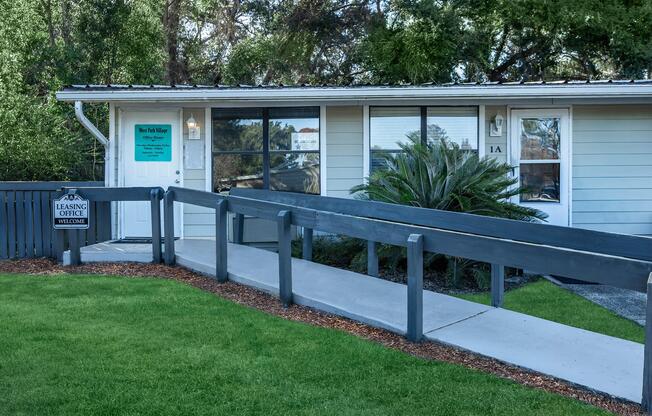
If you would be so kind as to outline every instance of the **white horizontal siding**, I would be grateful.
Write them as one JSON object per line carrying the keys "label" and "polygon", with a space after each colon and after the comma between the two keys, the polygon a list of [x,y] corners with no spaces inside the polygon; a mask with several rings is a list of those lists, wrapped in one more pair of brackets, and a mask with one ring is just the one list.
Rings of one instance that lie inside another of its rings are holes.
{"label": "white horizontal siding", "polygon": [[328,196],[343,197],[350,197],[349,189],[354,186],[362,183],[363,177],[363,119],[362,106],[348,106],[346,107],[326,107],[326,136],[327,158],[326,162],[327,180],[327,188],[326,192]]}
{"label": "white horizontal siding", "polygon": [[[210,169],[210,164],[208,167],[204,162],[204,169],[186,169],[185,164],[186,158],[196,160],[205,158],[205,153],[197,148],[190,148],[186,146],[188,135],[187,126],[185,122],[191,115],[195,118],[201,130],[201,140],[206,141],[207,134],[207,129],[211,127],[210,122],[206,122],[205,117],[205,113],[203,109],[192,108],[194,109],[184,109],[183,126],[184,152],[193,152],[193,154],[184,154],[184,169],[183,174],[184,178],[183,187],[203,191],[206,189],[206,169]],[[183,208],[184,226],[184,237],[214,237],[214,211],[209,209],[188,204],[184,204]],[[205,141],[204,146],[209,145]]]}
{"label": "white horizontal siding", "polygon": [[574,147],[575,152],[579,155],[600,154],[604,155],[619,154],[652,154],[652,142],[648,141],[648,142],[639,141],[635,142],[628,141],[627,137],[622,137],[622,140],[616,144],[612,142],[586,142],[576,143]]}
{"label": "white horizontal siding", "polygon": [[573,180],[573,187],[578,190],[585,189],[589,190],[602,189],[648,189],[652,188],[652,181],[650,177],[575,177]]}
{"label": "white horizontal siding", "polygon": [[590,223],[582,224],[575,225],[579,228],[581,228],[598,231],[624,234],[647,235],[652,234],[652,233],[645,234],[640,231],[643,230],[648,230],[650,225],[649,222],[641,223],[602,223]]}
{"label": "white horizontal siding", "polygon": [[648,106],[623,105],[621,106],[575,106],[573,112],[573,225],[578,227],[611,232],[652,235],[652,109]]}

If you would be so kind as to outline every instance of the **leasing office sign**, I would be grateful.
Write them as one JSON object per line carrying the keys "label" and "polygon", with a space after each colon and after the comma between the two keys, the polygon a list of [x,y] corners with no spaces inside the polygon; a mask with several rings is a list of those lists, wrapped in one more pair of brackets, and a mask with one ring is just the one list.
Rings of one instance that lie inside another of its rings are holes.
{"label": "leasing office sign", "polygon": [[89,201],[75,194],[65,194],[58,199],[53,200],[53,225],[54,229],[89,229]]}

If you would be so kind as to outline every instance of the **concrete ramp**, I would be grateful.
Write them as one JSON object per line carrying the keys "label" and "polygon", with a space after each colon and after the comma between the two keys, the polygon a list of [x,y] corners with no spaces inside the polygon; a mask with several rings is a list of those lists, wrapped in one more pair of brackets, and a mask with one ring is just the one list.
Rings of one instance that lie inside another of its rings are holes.
{"label": "concrete ramp", "polygon": [[[515,312],[491,307],[424,290],[424,331],[426,338],[559,378],[606,394],[640,403],[642,394],[643,345],[552,322]],[[296,303],[346,317],[405,335],[407,323],[407,286],[299,259],[292,258],[294,299]],[[278,295],[278,258],[275,253],[246,246],[228,244],[228,271],[230,280]],[[175,245],[178,264],[208,275],[215,275],[215,240],[181,239]],[[114,247],[110,247],[110,259],[102,260],[101,249],[93,246],[82,248],[82,261],[120,261]],[[147,246],[151,256],[151,246],[146,245],[137,251],[141,258],[146,258]],[[121,246],[120,251],[128,249]]]}

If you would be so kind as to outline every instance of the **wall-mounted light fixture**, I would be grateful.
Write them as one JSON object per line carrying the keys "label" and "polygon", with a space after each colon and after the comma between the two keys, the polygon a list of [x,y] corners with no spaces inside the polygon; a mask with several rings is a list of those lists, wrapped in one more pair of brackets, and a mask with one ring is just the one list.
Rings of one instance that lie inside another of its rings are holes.
{"label": "wall-mounted light fixture", "polygon": [[196,120],[195,120],[193,115],[191,114],[187,121],[187,125],[188,129],[193,129],[197,127],[197,125]]}
{"label": "wall-mounted light fixture", "polygon": [[197,122],[192,114],[189,117],[186,122],[188,130],[188,139],[191,140],[199,140],[200,138],[200,128]]}
{"label": "wall-mounted light fixture", "polygon": [[502,115],[500,114],[496,114],[498,115],[495,115],[491,122],[489,135],[493,137],[497,137],[502,136],[502,132],[504,123],[504,119]]}

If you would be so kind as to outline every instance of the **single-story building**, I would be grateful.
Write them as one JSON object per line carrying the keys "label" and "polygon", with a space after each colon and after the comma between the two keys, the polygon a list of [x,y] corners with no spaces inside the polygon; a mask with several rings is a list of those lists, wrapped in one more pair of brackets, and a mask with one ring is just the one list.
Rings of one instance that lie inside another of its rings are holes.
{"label": "single-story building", "polygon": [[[514,165],[514,173],[530,191],[514,202],[538,208],[549,215],[549,223],[611,232],[652,235],[652,80],[629,81],[582,81],[427,85],[343,86],[203,86],[75,85],[57,92],[58,100],[75,103],[78,119],[106,148],[106,186],[178,186],[217,192],[240,186],[348,197],[352,186],[362,183],[376,164],[378,151],[396,151],[398,142],[412,137],[433,138],[444,136],[465,148]],[[118,238],[150,236],[149,209],[146,203],[122,203],[114,214],[114,236]],[[213,236],[213,213],[196,207],[187,207],[178,216],[177,235],[187,238]],[[83,103],[109,103],[109,130],[107,138],[83,115]]]}

